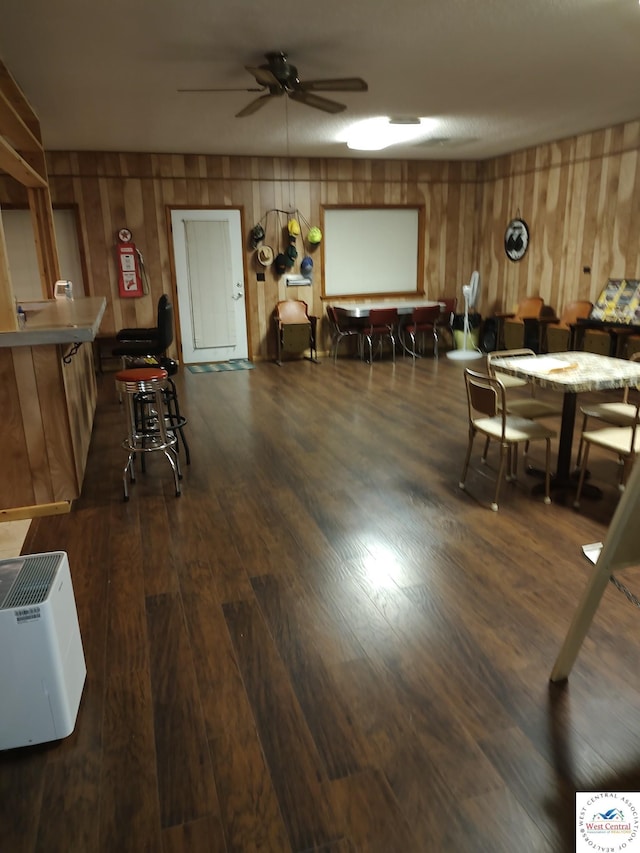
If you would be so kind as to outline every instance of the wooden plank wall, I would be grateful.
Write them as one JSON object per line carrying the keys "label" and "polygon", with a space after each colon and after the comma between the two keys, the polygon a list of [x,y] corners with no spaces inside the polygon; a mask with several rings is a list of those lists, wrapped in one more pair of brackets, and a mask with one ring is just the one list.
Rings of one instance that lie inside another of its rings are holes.
{"label": "wooden plank wall", "polygon": [[[0,404],[4,413],[2,433],[3,445],[6,451],[3,457],[0,491],[0,509],[74,500],[79,494],[90,438],[96,399],[92,349],[89,344],[83,344],[71,365],[62,365],[62,348],[57,345],[44,345],[29,347],[0,348]],[[69,386],[67,399],[64,386],[65,380]],[[69,373],[63,378],[63,369]]]}
{"label": "wooden plank wall", "polygon": [[[568,302],[579,299],[595,301],[608,278],[640,278],[640,121],[627,124],[531,149],[487,162],[484,166],[479,265],[482,274],[484,310],[498,309],[511,310],[525,295],[539,295],[559,312]],[[518,214],[528,223],[530,231],[530,247],[523,260],[517,263],[510,262],[503,252],[503,240],[506,223]]]}
{"label": "wooden plank wall", "polygon": [[[240,207],[247,240],[245,260],[250,352],[253,358],[271,358],[274,354],[270,317],[277,300],[298,295],[268,270],[265,283],[256,281],[257,268],[248,239],[250,229],[269,209],[295,206],[311,224],[319,224],[323,204],[425,204],[426,218],[424,274],[427,295],[458,295],[474,268],[482,273],[481,313],[511,309],[523,296],[538,293],[559,312],[567,301],[579,298],[594,300],[607,277],[640,277],[637,235],[640,230],[640,120],[484,162],[259,158],[197,155],[49,152],[48,168],[53,204],[74,204],[78,207],[88,270],[87,294],[107,296],[107,308],[101,331],[108,334],[123,326],[154,325],[156,300],[163,291],[175,294],[167,226],[167,206]],[[125,225],[131,229],[149,272],[152,292],[148,298],[122,300],[118,298],[114,248],[116,231]],[[506,258],[503,248],[505,225],[518,213],[529,223],[531,246],[523,261],[515,265]],[[312,303],[313,313],[323,316],[321,293],[322,247],[313,254],[316,276],[310,301],[309,288],[300,289],[300,297]],[[0,183],[0,202],[20,203],[18,188]],[[367,246],[354,246],[366,270]]]}

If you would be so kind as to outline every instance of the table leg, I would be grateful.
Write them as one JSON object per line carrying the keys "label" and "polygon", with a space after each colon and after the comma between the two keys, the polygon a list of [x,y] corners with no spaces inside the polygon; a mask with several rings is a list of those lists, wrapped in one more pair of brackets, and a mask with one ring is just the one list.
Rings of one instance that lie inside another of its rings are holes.
{"label": "table leg", "polygon": [[568,484],[570,480],[572,444],[575,420],[576,406],[576,400],[577,396],[575,393],[565,392],[563,400],[563,404],[556,473],[556,480],[562,484]]}
{"label": "table leg", "polygon": [[[577,393],[565,392],[563,399],[563,404],[556,471],[551,480],[551,488],[553,492],[564,491],[576,492],[577,487],[577,477],[572,474],[571,464],[572,460],[572,445],[576,411]],[[582,493],[586,498],[598,499],[602,497],[602,491],[595,486],[585,482]],[[534,493],[543,493],[544,486],[541,484],[534,487]],[[529,469],[529,473],[543,474],[535,469]]]}

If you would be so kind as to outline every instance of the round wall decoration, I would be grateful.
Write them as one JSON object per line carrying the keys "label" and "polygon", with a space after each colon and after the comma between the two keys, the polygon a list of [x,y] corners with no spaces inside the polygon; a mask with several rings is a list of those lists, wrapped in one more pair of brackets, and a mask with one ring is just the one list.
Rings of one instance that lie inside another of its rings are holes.
{"label": "round wall decoration", "polygon": [[529,242],[529,232],[528,227],[524,220],[515,217],[508,225],[505,233],[504,244],[507,257],[512,261],[516,262],[521,260],[524,256],[527,250]]}

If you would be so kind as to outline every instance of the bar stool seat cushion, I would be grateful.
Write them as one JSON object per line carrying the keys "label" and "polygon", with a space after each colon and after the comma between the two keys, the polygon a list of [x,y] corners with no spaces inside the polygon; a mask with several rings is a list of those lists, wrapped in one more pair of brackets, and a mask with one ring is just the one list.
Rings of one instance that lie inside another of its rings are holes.
{"label": "bar stool seat cushion", "polygon": [[142,367],[140,368],[129,368],[118,371],[115,376],[115,380],[126,382],[146,382],[154,380],[162,380],[167,378],[168,374],[164,368],[158,367]]}

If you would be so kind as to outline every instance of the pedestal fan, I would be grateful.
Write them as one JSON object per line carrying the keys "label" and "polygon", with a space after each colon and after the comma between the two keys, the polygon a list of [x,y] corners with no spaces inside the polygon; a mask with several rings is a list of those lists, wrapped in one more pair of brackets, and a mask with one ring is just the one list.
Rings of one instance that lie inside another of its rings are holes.
{"label": "pedestal fan", "polygon": [[447,357],[454,360],[474,360],[482,357],[482,353],[474,346],[472,340],[470,349],[467,348],[470,336],[469,315],[469,309],[474,307],[478,299],[480,286],[480,279],[478,271],[473,271],[469,284],[463,285],[462,290],[465,303],[463,334],[463,344],[462,348],[447,352]]}

